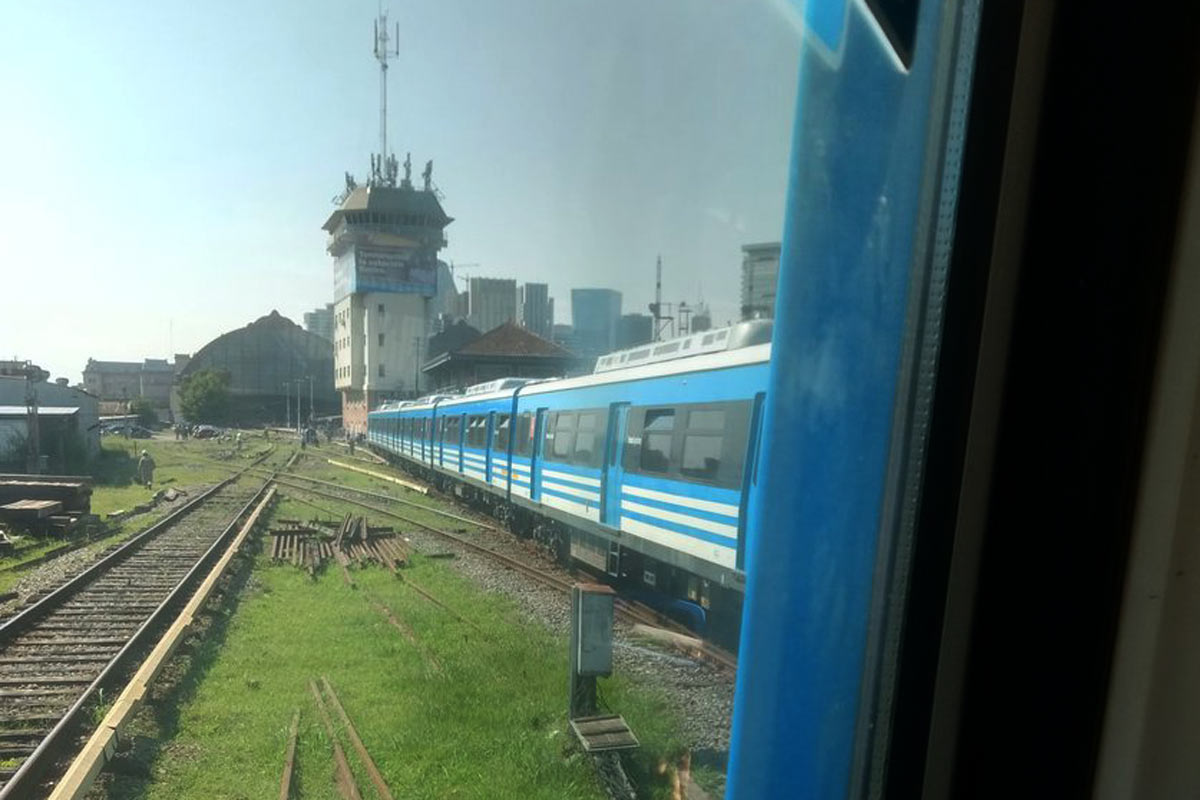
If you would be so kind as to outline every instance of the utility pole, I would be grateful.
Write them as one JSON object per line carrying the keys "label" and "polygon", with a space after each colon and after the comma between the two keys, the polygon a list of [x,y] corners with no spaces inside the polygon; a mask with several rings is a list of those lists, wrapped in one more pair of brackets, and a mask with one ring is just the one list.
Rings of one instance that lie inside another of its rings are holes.
{"label": "utility pole", "polygon": [[414,363],[414,398],[419,396],[419,380],[421,360],[421,350],[422,336],[417,336],[414,340],[414,348],[415,352]]}
{"label": "utility pole", "polygon": [[663,339],[663,332],[666,327],[665,323],[674,321],[672,317],[664,312],[665,308],[662,302],[662,262],[661,255],[659,255],[656,264],[655,302],[649,306],[653,317],[652,341],[657,342]]}
{"label": "utility pole", "polygon": [[291,415],[290,392],[290,388],[289,384],[285,382],[282,387],[285,389],[285,398],[287,411],[286,422],[286,428],[291,429]]}
{"label": "utility pole", "polygon": [[309,417],[310,425],[315,419],[315,408],[313,400],[314,395],[313,380],[312,376],[308,376],[307,379],[309,383],[310,393],[310,400]]}
{"label": "utility pole", "polygon": [[29,365],[26,370],[25,395],[27,410],[27,434],[28,438],[27,447],[28,451],[27,470],[30,474],[40,474],[40,435],[37,393],[34,385],[37,377],[33,365]]}

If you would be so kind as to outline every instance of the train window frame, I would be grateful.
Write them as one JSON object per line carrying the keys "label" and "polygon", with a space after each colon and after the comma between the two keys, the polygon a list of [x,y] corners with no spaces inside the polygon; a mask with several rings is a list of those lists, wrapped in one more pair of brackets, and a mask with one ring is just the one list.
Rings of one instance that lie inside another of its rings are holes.
{"label": "train window frame", "polygon": [[[574,447],[576,411],[564,411],[562,412],[554,412],[552,419],[547,427],[547,440],[544,450],[547,459],[569,464]],[[562,443],[562,453],[558,450]]]}
{"label": "train window frame", "polygon": [[[623,465],[625,471],[637,475],[736,490],[741,490],[754,400],[748,398],[710,403],[663,405],[650,405],[631,408],[626,423],[626,444]],[[721,437],[719,463],[710,475],[683,472],[683,456],[688,436]],[[647,433],[646,417],[660,413],[659,419],[664,418],[666,412],[672,412],[673,425],[670,431],[670,451],[666,470],[658,470],[643,463],[646,439],[649,435],[664,436],[669,432],[662,430]],[[710,412],[723,412],[722,426],[715,426]]]}
{"label": "train window frame", "polygon": [[[571,453],[570,463],[580,466],[598,468],[602,465],[604,435],[607,431],[607,410],[600,408],[594,409],[580,409],[575,421],[575,435]],[[591,436],[591,449],[581,451],[580,440],[585,436]],[[585,418],[592,420],[590,426],[585,427],[583,423]]]}
{"label": "train window frame", "polygon": [[[676,406],[655,405],[633,408],[627,416],[625,436],[627,444],[624,468],[633,473],[657,477],[670,475],[672,470],[672,455],[674,447],[675,420],[679,414]],[[667,437],[666,460],[664,468],[660,469],[645,464],[646,440],[649,435]],[[671,421],[669,429],[655,428],[651,433],[647,433],[647,419],[652,415],[656,415],[654,420],[648,424],[653,425],[655,421],[669,418]]]}
{"label": "train window frame", "polygon": [[514,449],[515,453],[523,457],[532,457],[535,434],[536,418],[532,411],[523,411],[518,416],[518,435]]}
{"label": "train window frame", "polygon": [[504,412],[496,413],[493,429],[493,440],[492,445],[494,450],[498,452],[507,452],[509,447],[511,435],[511,414]]}
{"label": "train window frame", "polygon": [[464,442],[465,446],[482,450],[487,448],[487,420],[488,418],[486,414],[473,414],[468,416],[468,420]]}

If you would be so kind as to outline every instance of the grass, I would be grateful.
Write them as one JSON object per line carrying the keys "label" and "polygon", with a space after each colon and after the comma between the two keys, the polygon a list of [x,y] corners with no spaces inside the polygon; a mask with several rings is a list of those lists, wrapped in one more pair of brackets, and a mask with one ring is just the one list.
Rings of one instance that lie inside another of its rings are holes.
{"label": "grass", "polygon": [[[541,627],[524,621],[510,599],[484,592],[443,562],[418,558],[403,573],[482,629],[482,633],[429,602],[383,568],[352,570],[356,588],[345,586],[339,566],[330,563],[315,581],[294,567],[275,564],[261,553],[234,608],[218,614],[208,634],[181,660],[176,681],[161,702],[138,716],[132,752],[118,760],[106,780],[109,798],[254,798],[277,795],[292,711],[301,708],[296,777],[305,798],[336,798],[331,749],[308,688],[308,680],[327,675],[396,798],[604,798],[589,759],[574,745],[566,721],[566,643]],[[645,797],[668,797],[667,779],[655,767],[679,751],[662,701],[618,678],[602,682],[602,697],[629,720],[644,747],[629,763]],[[286,498],[273,511],[274,518],[312,518],[313,508]],[[344,733],[338,732],[365,798],[376,796]],[[312,498],[338,515],[352,508],[333,500]],[[387,607],[409,633],[395,629],[374,605]]]}

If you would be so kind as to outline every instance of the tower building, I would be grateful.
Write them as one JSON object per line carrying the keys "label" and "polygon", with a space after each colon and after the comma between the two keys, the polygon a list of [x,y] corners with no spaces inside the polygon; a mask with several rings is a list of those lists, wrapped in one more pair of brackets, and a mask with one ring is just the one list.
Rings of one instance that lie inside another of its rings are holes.
{"label": "tower building", "polygon": [[347,172],[344,191],[335,201],[337,208],[322,226],[329,236],[326,248],[334,260],[334,384],[341,396],[343,426],[352,433],[365,432],[367,411],[390,399],[416,396],[421,391],[420,372],[423,351],[448,292],[438,284],[448,279],[448,271],[439,267],[438,253],[446,244],[444,230],[453,220],[445,213],[432,180],[432,160],[426,163],[419,188],[412,181],[411,155],[407,155],[402,167],[387,149],[387,63],[399,53],[392,47],[386,12],[382,12],[376,23],[374,54],[380,65],[380,152],[371,156],[369,177],[362,186]]}

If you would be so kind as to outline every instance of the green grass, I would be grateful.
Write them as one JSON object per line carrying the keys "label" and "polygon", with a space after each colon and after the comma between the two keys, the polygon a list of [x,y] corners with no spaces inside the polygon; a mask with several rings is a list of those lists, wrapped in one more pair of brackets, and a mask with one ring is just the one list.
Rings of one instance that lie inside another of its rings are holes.
{"label": "green grass", "polygon": [[[566,722],[566,643],[542,628],[525,622],[509,599],[484,592],[443,562],[418,558],[403,574],[482,628],[481,632],[453,618],[380,567],[351,570],[357,588],[346,587],[337,563],[330,563],[314,582],[295,567],[275,564],[261,553],[232,613],[217,614],[215,624],[178,668],[173,690],[135,722],[133,753],[117,761],[106,780],[109,798],[257,798],[277,795],[292,709],[301,708],[296,778],[304,798],[335,798],[332,754],[308,687],[308,680],[327,675],[396,798],[602,798],[590,761],[574,744]],[[667,797],[666,777],[657,774],[656,764],[678,752],[670,718],[660,700],[618,679],[603,682],[603,699],[627,718],[645,746],[630,762],[646,797]],[[365,798],[376,796],[346,737],[338,733]],[[287,498],[274,509],[274,517],[307,519],[314,510]],[[386,605],[416,637],[416,645],[371,605]],[[321,500],[340,514],[344,504]]]}

